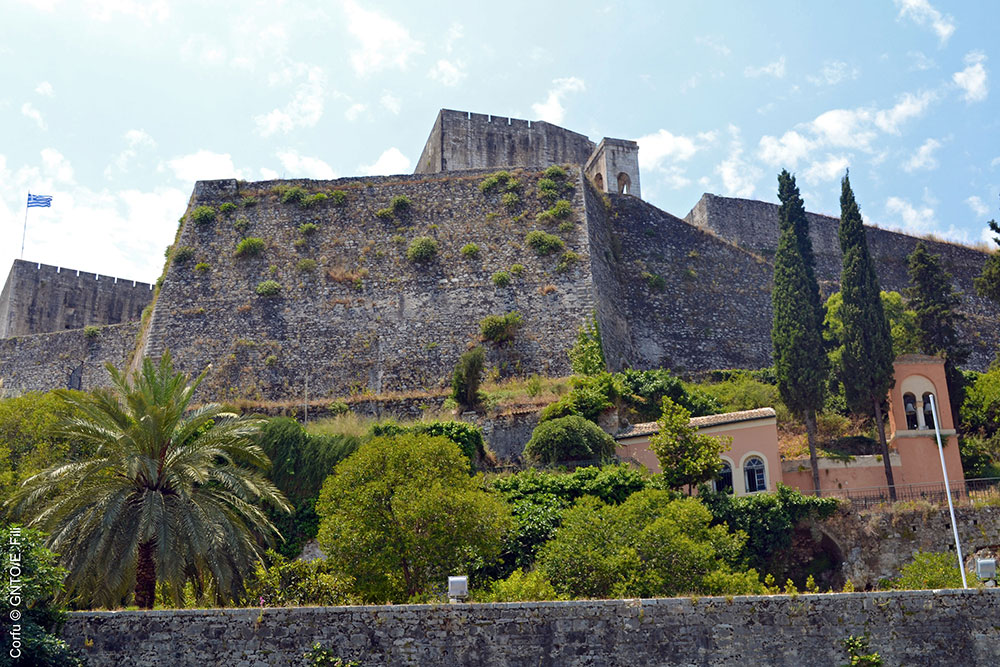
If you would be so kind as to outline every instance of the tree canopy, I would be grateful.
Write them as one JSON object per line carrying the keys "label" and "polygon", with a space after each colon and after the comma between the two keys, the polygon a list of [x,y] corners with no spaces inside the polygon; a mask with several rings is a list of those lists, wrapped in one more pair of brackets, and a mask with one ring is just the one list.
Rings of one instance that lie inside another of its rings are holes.
{"label": "tree canopy", "polygon": [[[974,286],[978,294],[1000,304],[1000,249],[989,256],[983,266],[980,276],[975,279]],[[998,235],[992,238],[999,248],[1000,246],[1000,224],[993,220],[988,221],[989,229]]]}
{"label": "tree canopy", "polygon": [[659,432],[650,437],[650,448],[656,455],[661,467],[663,483],[669,488],[678,489],[684,486],[693,486],[712,479],[718,474],[722,467],[721,453],[727,450],[731,444],[731,438],[704,435],[689,424],[690,414],[686,409],[675,403],[668,397],[662,399],[662,415],[659,421]]}

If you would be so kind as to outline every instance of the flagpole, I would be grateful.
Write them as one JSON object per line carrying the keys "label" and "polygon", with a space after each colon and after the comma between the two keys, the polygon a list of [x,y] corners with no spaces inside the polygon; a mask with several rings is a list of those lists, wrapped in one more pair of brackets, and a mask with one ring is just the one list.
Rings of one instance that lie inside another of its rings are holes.
{"label": "flagpole", "polygon": [[27,203],[30,201],[30,190],[28,196],[26,200],[26,207],[24,224],[22,236],[22,241],[20,257],[23,261],[23,255],[25,242],[26,232],[26,226],[28,214],[28,207]]}

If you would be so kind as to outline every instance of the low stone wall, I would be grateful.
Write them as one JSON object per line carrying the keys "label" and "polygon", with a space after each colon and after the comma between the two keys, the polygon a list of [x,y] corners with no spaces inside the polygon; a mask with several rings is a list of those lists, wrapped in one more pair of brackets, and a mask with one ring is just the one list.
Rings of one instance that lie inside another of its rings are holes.
{"label": "low stone wall", "polygon": [[869,634],[871,650],[879,652],[887,665],[1000,665],[1000,591],[986,589],[978,591],[923,591],[818,595],[587,601],[472,605],[418,605],[318,608],[200,610],[137,612],[80,612],[71,614],[63,633],[70,645],[88,657],[90,666],[169,665],[306,665],[303,655],[316,641],[342,658],[360,660],[362,665],[530,665],[534,666],[699,665],[746,664],[810,666],[840,665],[848,662],[842,641],[850,635]]}

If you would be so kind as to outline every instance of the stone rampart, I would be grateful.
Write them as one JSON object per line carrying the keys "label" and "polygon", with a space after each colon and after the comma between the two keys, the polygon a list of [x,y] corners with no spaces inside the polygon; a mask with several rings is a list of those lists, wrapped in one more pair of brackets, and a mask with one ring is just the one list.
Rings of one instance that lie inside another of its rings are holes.
{"label": "stone rampart", "polygon": [[843,641],[850,636],[869,635],[870,649],[879,653],[887,665],[995,665],[1000,663],[1000,591],[993,589],[962,591],[926,591],[720,598],[693,598],[492,604],[418,605],[315,608],[97,612],[71,612],[62,635],[96,667],[216,665],[304,665],[303,653],[317,642],[341,658],[359,660],[363,665],[536,666],[717,665],[748,664],[824,667],[848,663]]}
{"label": "stone rampart", "polygon": [[152,289],[150,284],[19,260],[15,260],[0,296],[0,338],[84,328],[85,326],[115,324],[137,320],[152,298]]}

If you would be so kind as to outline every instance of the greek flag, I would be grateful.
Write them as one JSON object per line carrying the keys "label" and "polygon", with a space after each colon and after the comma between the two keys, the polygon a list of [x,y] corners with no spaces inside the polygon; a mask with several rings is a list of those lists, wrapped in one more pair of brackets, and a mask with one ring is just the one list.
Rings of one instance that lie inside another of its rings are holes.
{"label": "greek flag", "polygon": [[40,195],[33,195],[29,193],[27,200],[27,208],[38,207],[51,207],[52,196]]}

